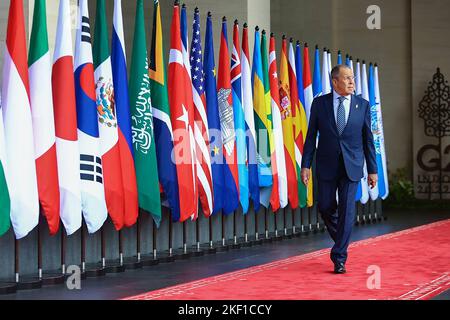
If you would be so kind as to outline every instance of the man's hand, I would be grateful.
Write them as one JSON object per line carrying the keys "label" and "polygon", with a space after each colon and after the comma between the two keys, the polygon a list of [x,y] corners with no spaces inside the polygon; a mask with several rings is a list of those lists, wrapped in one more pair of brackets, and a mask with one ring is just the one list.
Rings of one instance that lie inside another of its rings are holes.
{"label": "man's hand", "polygon": [[378,179],[378,175],[376,174],[369,174],[368,177],[368,184],[371,189],[375,188],[377,184]]}
{"label": "man's hand", "polygon": [[308,183],[310,178],[310,174],[311,170],[307,168],[302,168],[301,171],[301,177],[302,181],[305,186],[308,186]]}

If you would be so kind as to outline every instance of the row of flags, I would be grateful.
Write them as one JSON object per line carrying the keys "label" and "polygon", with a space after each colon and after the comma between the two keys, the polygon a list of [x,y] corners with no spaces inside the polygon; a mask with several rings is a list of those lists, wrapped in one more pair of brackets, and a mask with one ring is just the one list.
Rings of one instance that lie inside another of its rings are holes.
{"label": "row of flags", "polygon": [[[324,51],[320,70],[320,52],[316,46],[314,72],[310,71],[309,48],[284,37],[278,70],[274,36],[255,28],[253,57],[249,53],[249,27],[244,23],[241,41],[238,21],[233,22],[232,47],[228,48],[227,20],[223,17],[218,68],[216,72],[211,13],[207,16],[204,49],[202,45],[199,11],[195,9],[191,43],[185,6],[174,5],[170,36],[170,51],[167,71],[164,57],[161,16],[158,0],[154,0],[153,30],[150,57],[147,50],[143,0],[137,0],[133,47],[128,80],[121,0],[115,0],[111,49],[104,0],[97,0],[95,30],[91,32],[87,0],[79,0],[75,52],[72,50],[70,0],[60,0],[56,42],[52,63],[48,45],[45,0],[35,0],[29,56],[27,58],[22,0],[11,0],[8,23],[0,121],[0,235],[8,231],[11,222],[17,239],[25,237],[38,223],[40,213],[45,215],[51,234],[56,234],[61,220],[69,236],[81,228],[83,218],[90,234],[101,228],[109,215],[116,230],[135,225],[140,207],[150,213],[158,227],[161,221],[161,205],[169,207],[173,221],[196,220],[200,209],[206,217],[218,213],[231,214],[241,207],[245,215],[252,205],[256,213],[261,205],[276,211],[289,205],[293,208],[314,206],[313,185],[304,186],[299,176],[312,99],[331,92],[331,53]],[[378,81],[378,68],[370,65],[368,81],[364,63],[361,72],[357,61],[357,90],[371,102],[374,133],[380,172],[386,171]],[[362,181],[358,200],[363,202],[366,196],[386,198],[388,192],[387,180],[383,174],[376,196]]]}

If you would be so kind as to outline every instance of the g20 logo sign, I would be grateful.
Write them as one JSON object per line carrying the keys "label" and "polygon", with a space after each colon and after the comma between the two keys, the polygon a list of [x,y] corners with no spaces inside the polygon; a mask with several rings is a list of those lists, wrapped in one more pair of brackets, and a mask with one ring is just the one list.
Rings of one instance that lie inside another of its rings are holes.
{"label": "g20 logo sign", "polygon": [[441,155],[440,145],[433,145],[429,144],[422,147],[419,151],[417,155],[417,162],[419,166],[423,171],[430,172],[434,172],[442,170],[442,172],[450,172],[450,145],[446,146]]}

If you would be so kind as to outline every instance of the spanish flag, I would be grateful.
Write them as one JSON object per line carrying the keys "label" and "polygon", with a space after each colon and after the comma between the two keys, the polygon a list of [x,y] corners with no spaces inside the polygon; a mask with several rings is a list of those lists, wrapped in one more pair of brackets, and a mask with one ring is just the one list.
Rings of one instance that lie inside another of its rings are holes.
{"label": "spanish flag", "polygon": [[293,121],[291,99],[291,91],[289,77],[289,73],[287,49],[287,42],[285,36],[283,36],[281,57],[280,64],[279,86],[282,124],[284,147],[286,165],[288,197],[289,203],[292,209],[296,209],[299,204],[297,178],[297,167],[295,157],[295,149],[293,125]]}

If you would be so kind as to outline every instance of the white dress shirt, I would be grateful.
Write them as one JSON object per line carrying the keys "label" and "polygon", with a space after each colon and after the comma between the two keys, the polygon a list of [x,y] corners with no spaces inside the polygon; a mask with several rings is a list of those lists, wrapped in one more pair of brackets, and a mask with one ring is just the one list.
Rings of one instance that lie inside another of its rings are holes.
{"label": "white dress shirt", "polygon": [[[346,125],[349,117],[351,100],[351,95],[346,95],[348,96],[342,96],[346,98],[345,99],[343,102],[344,107],[345,111],[345,119]],[[333,103],[334,115],[336,123],[337,125],[337,112],[339,104],[340,103],[339,100],[340,95],[333,90]]]}

